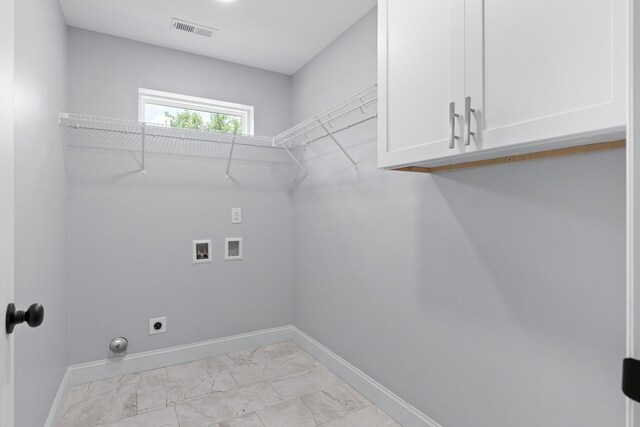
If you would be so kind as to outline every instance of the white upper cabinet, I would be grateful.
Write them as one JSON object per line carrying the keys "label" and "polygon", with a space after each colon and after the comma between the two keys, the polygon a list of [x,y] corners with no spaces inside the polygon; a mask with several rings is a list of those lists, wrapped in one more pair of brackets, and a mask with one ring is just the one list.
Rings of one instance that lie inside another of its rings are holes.
{"label": "white upper cabinet", "polygon": [[500,148],[509,145],[582,135],[588,138],[624,125],[626,121],[625,34],[625,2],[618,0],[538,0],[532,1],[466,0],[466,55],[467,59],[466,82],[466,95],[471,97],[472,105],[477,112],[471,119],[471,131],[478,130],[476,138],[472,138],[478,149]]}
{"label": "white upper cabinet", "polygon": [[[626,35],[625,0],[455,0],[451,1],[383,0],[379,6],[379,98],[379,166],[385,168],[463,162],[471,156],[481,154],[521,152],[529,146],[533,152],[539,147],[552,148],[612,140],[623,136],[626,119]],[[458,118],[453,149],[448,148],[449,102],[455,102]],[[469,108],[465,108],[466,98],[470,98]]]}
{"label": "white upper cabinet", "polygon": [[[379,138],[380,149],[379,164],[383,168],[412,162],[416,157],[427,158],[449,155],[450,135],[452,124],[449,115],[450,103],[455,102],[458,109],[464,99],[464,36],[463,19],[457,19],[464,14],[464,0],[380,0],[379,5],[379,95],[383,108],[379,108],[379,135],[386,135]],[[461,117],[453,119],[456,135],[461,136]]]}

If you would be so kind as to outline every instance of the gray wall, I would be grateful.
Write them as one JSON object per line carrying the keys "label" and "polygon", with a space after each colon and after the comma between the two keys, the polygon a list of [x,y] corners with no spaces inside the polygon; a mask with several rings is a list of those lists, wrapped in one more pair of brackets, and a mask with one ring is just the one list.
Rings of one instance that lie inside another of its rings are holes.
{"label": "gray wall", "polygon": [[251,105],[255,106],[255,134],[273,136],[290,125],[290,77],[285,75],[214,59],[75,28],[70,27],[68,31],[69,37],[68,77],[69,87],[69,108],[71,112],[134,120],[138,120],[138,88],[144,88]]}
{"label": "gray wall", "polygon": [[[375,141],[341,138],[360,166],[356,172],[331,143],[317,143],[305,156],[311,175],[296,191],[294,199],[294,324],[443,425],[450,427],[483,426],[623,426],[624,402],[620,389],[620,361],[624,354],[625,299],[624,151],[619,151],[433,175],[377,171]],[[367,16],[293,77],[295,119],[301,118],[376,80],[376,12]]]}
{"label": "gray wall", "polygon": [[[107,358],[109,340],[121,334],[130,339],[130,354],[289,324],[292,320],[292,210],[290,188],[291,166],[255,161],[233,161],[230,180],[224,180],[226,160],[194,158],[172,155],[149,154],[146,160],[147,176],[138,175],[138,160],[129,153],[75,149],[68,152],[68,237],[67,242],[71,340],[69,362],[73,364]],[[290,103],[290,77],[82,30],[69,28],[69,101],[70,111],[137,120],[137,88],[141,87],[255,105],[256,133],[274,134],[289,125]],[[213,239],[213,264],[191,265],[191,242],[195,239]],[[244,261],[224,262],[224,237],[244,237]],[[148,318],[167,316],[167,334],[148,336]],[[231,225],[231,207],[243,208],[243,224]]]}
{"label": "gray wall", "polygon": [[23,0],[15,3],[15,273],[15,299],[18,306],[24,309],[34,302],[44,303],[46,312],[44,324],[36,330],[21,325],[15,333],[15,425],[30,427],[43,426],[67,365],[67,314],[68,310],[65,277],[65,175],[63,154],[57,122],[57,111],[66,108],[66,28],[58,1]]}

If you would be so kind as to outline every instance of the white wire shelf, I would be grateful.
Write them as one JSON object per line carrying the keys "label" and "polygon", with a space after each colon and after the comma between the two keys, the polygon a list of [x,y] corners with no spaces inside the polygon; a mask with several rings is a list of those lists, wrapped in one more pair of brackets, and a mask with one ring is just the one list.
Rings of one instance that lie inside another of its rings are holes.
{"label": "white wire shelf", "polygon": [[306,174],[306,170],[301,163],[306,145],[327,139],[335,143],[355,166],[355,162],[338,141],[337,135],[363,131],[371,136],[375,136],[375,120],[377,116],[377,86],[374,85],[307,120],[273,137],[249,135],[239,135],[207,130],[176,128],[164,125],[71,113],[60,113],[59,121],[67,148],[133,152],[141,154],[141,172],[145,173],[145,154],[160,154],[193,157],[227,159],[227,177],[233,160],[247,160],[297,164]]}
{"label": "white wire shelf", "polygon": [[346,99],[335,105],[279,134],[274,137],[276,145],[285,145],[291,147],[312,143],[368,121],[377,118],[377,85],[374,84],[366,89]]}

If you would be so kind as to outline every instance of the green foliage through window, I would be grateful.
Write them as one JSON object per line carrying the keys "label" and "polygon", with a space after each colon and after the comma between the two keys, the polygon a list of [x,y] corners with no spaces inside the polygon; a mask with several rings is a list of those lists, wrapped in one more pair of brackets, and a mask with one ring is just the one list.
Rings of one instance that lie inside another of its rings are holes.
{"label": "green foliage through window", "polygon": [[200,112],[185,110],[174,115],[165,111],[165,116],[169,125],[176,128],[183,128],[209,130],[228,133],[239,134],[242,132],[242,122],[240,117],[216,113],[209,113],[209,120],[205,120]]}

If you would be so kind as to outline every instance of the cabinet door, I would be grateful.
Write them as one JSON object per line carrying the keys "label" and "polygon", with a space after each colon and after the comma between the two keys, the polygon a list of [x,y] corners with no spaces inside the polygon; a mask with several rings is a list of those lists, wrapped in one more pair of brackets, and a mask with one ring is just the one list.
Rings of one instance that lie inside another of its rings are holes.
{"label": "cabinet door", "polygon": [[573,144],[622,138],[626,121],[626,39],[625,0],[466,0],[466,85],[475,113],[471,118],[471,131],[475,132],[470,149],[482,150],[545,141]]}
{"label": "cabinet door", "polygon": [[[449,135],[451,127],[449,116],[449,104],[454,101],[459,114],[464,105],[464,0],[380,0],[379,6],[379,107],[378,160],[379,167],[390,168],[457,154],[463,149],[457,140],[453,149],[449,149]],[[455,120],[456,135],[461,136],[462,118]]]}

